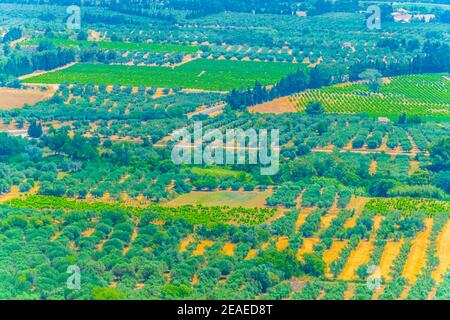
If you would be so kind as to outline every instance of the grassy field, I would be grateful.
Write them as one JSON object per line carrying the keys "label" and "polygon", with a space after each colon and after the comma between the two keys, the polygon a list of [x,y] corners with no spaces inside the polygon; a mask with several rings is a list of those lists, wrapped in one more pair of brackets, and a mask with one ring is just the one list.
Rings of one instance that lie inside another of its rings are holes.
{"label": "grassy field", "polygon": [[[77,40],[63,39],[47,39],[54,43],[56,46],[65,47],[86,47],[95,45],[102,49],[113,50],[136,51],[159,53],[182,53],[189,54],[198,52],[200,48],[199,46],[191,46],[171,44],[140,43],[124,42],[98,41]],[[37,46],[43,39],[38,38],[24,41],[21,45]]]}
{"label": "grassy field", "polygon": [[[4,203],[14,208],[31,209],[62,210],[67,212],[73,210],[88,210],[99,213],[109,210],[116,210],[139,217],[147,214],[151,212],[155,217],[155,219],[181,218],[185,219],[191,223],[198,224],[230,223],[251,225],[263,223],[275,215],[276,210],[272,208],[267,208],[263,206],[266,197],[270,195],[269,191],[257,193],[248,193],[247,199],[251,200],[248,206],[242,205],[230,205],[226,202],[240,204],[242,198],[228,197],[228,201],[224,201],[217,196],[217,205],[212,205],[212,198],[206,196],[204,201],[195,201],[194,193],[188,194],[188,200],[179,200],[185,204],[167,205],[161,205],[145,204],[138,206],[130,206],[123,202],[115,202],[109,203],[97,201],[81,201],[63,197],[59,197],[35,195],[21,196],[16,188],[11,193],[0,198],[0,203]],[[235,192],[240,195],[243,193]]]}
{"label": "grassy field", "polygon": [[260,208],[265,207],[265,199],[271,195],[271,191],[267,190],[263,192],[253,191],[249,192],[233,191],[222,191],[210,192],[196,191],[184,194],[169,202],[165,205],[172,207],[175,207],[185,205],[220,206],[239,207],[251,208],[258,207]]}
{"label": "grassy field", "polygon": [[308,90],[290,97],[291,102],[294,103],[298,110],[303,112],[310,101],[318,101],[323,105],[328,113],[367,113],[373,115],[397,115],[403,112],[410,114],[414,114],[433,117],[450,115],[450,79],[448,74],[424,74],[422,75],[410,75],[394,77],[385,80],[384,85],[380,88],[380,92],[371,92],[366,84],[359,83],[344,85],[337,85],[315,90]]}
{"label": "grassy field", "polygon": [[26,83],[78,83],[87,84],[91,83],[108,85],[117,84],[129,86],[153,86],[165,88],[185,88],[220,91],[228,91],[232,89],[246,88],[257,82],[266,85],[273,84],[288,74],[296,72],[300,68],[306,68],[301,64],[261,62],[214,60],[198,59],[175,68],[163,67],[150,67],[115,65],[93,64],[78,64],[66,69],[34,77],[28,78]]}
{"label": "grassy field", "polygon": [[204,168],[196,167],[194,167],[190,169],[192,173],[205,176],[211,176],[223,178],[226,177],[232,177],[236,178],[241,177],[247,180],[251,179],[251,176],[247,173],[243,171],[237,171],[218,167]]}

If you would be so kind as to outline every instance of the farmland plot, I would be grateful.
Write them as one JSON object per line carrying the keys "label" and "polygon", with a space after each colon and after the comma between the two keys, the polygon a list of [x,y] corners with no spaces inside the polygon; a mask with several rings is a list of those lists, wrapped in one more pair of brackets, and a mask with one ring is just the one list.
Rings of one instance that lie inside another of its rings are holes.
{"label": "farmland plot", "polygon": [[381,87],[380,92],[376,93],[369,91],[367,85],[361,83],[351,84],[344,86],[334,86],[313,90],[308,90],[291,97],[291,101],[295,103],[299,111],[303,112],[309,102],[314,101],[320,102],[325,108],[328,113],[367,113],[373,115],[397,115],[403,112],[410,114],[417,114],[426,117],[449,116],[450,112],[450,82],[444,78],[447,74],[428,74],[426,75],[412,75],[393,77],[390,82]]}
{"label": "farmland plot", "polygon": [[212,91],[227,91],[252,86],[256,82],[266,85],[272,84],[289,74],[297,71],[300,65],[287,63],[255,62],[198,59],[174,68],[166,67],[154,67],[92,64],[78,64],[67,69],[49,73],[27,79],[26,83],[74,83],[107,85],[118,84],[128,86],[154,86],[164,88],[181,88],[198,89]]}

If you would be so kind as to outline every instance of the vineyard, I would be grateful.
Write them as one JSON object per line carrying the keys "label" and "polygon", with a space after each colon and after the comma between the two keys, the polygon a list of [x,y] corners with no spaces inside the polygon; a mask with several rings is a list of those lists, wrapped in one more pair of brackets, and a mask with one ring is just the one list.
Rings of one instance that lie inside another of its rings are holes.
{"label": "vineyard", "polygon": [[107,85],[139,86],[169,88],[184,88],[217,91],[228,91],[232,89],[246,88],[258,82],[264,85],[269,85],[274,83],[290,73],[296,72],[300,65],[287,63],[238,61],[198,59],[174,68],[164,67],[150,67],[95,64],[78,64],[66,69],[26,79],[26,83],[73,83]]}
{"label": "vineyard", "polygon": [[419,214],[425,214],[431,216],[439,213],[446,212],[450,212],[450,202],[444,201],[439,201],[431,199],[398,198],[393,198],[389,199],[374,199],[369,202],[366,206],[366,210],[371,212],[383,214],[390,211],[395,211],[400,213],[404,215]]}
{"label": "vineyard", "polygon": [[412,115],[420,115],[426,117],[448,116],[450,111],[450,82],[448,79],[448,74],[430,74],[426,75],[411,75],[392,77],[382,85],[379,92],[371,92],[366,84],[360,83],[356,84],[338,85],[315,90],[309,90],[295,95],[291,97],[291,102],[294,103],[299,111],[303,112],[310,101],[315,101],[320,102],[328,113],[367,113],[372,115],[385,116],[390,116],[397,115],[403,112]]}
{"label": "vineyard", "polygon": [[173,207],[150,205],[146,205],[138,207],[124,204],[116,203],[89,202],[73,200],[62,197],[57,197],[32,195],[22,199],[14,199],[6,203],[15,208],[30,209],[69,210],[67,211],[80,210],[97,212],[108,211],[117,211],[128,212],[138,216],[149,214],[155,215],[156,219],[172,218],[183,219],[191,223],[208,225],[218,223],[223,223],[227,222],[232,223],[248,224],[249,225],[262,223],[275,214],[275,210],[263,208],[248,208],[236,207],[232,208],[225,206],[221,207],[215,206],[208,207],[199,205],[184,205]]}

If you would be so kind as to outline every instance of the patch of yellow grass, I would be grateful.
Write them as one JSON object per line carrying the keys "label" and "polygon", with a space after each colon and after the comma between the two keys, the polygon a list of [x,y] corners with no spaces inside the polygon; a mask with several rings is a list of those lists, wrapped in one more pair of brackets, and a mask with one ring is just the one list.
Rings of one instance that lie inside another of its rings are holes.
{"label": "patch of yellow grass", "polygon": [[436,282],[440,283],[443,279],[443,277],[447,272],[450,267],[450,221],[448,221],[446,225],[441,232],[438,237],[436,242],[437,250],[437,255],[439,258],[439,264],[435,270],[432,275]]}
{"label": "patch of yellow grass", "polygon": [[146,285],[142,283],[137,283],[136,286],[136,290],[139,290],[141,289]]}
{"label": "patch of yellow grass", "polygon": [[328,211],[327,214],[321,217],[321,228],[324,229],[328,228],[330,225],[332,221],[339,213],[339,209],[337,206],[338,197],[336,196],[333,204]]}
{"label": "patch of yellow grass", "polygon": [[234,252],[236,247],[236,244],[227,242],[224,246],[223,249],[224,254],[228,256],[234,256]]}
{"label": "patch of yellow grass", "polygon": [[370,199],[368,198],[360,197],[356,196],[352,196],[351,200],[350,201],[347,206],[347,209],[351,210],[355,210],[355,213],[344,225],[345,228],[351,228],[355,226],[358,218],[362,212],[366,204]]}
{"label": "patch of yellow grass", "polygon": [[205,252],[206,248],[212,246],[214,243],[214,241],[208,240],[202,240],[195,250],[194,249],[193,254],[194,256],[199,255],[203,255]]}
{"label": "patch of yellow grass", "polygon": [[247,255],[244,260],[250,260],[252,259],[257,255],[258,251],[257,249],[250,249]]}
{"label": "patch of yellow grass", "polygon": [[421,273],[422,269],[426,266],[426,251],[429,244],[429,238],[433,222],[432,218],[425,219],[426,229],[418,234],[416,238],[413,240],[411,249],[407,258],[404,269],[402,273],[403,277],[410,281],[410,283],[414,283],[417,279],[417,276]]}
{"label": "patch of yellow grass", "polygon": [[57,175],[56,179],[58,180],[62,180],[64,177],[68,176],[68,173],[66,172],[58,172]]}
{"label": "patch of yellow grass", "polygon": [[233,207],[258,208],[262,208],[266,207],[266,199],[271,196],[272,193],[270,189],[263,191],[214,191],[210,192],[202,191],[194,191],[187,194],[183,194],[167,203],[164,205],[171,206],[193,205],[214,206],[228,206]]}
{"label": "patch of yellow grass", "polygon": [[397,300],[405,300],[407,297],[411,289],[411,287],[412,286],[408,285],[404,288],[403,292],[402,292]]}
{"label": "patch of yellow grass", "polygon": [[138,228],[139,227],[135,226],[131,237],[131,241],[133,241],[137,238],[138,234]]}
{"label": "patch of yellow grass", "polygon": [[10,192],[3,195],[0,195],[0,203],[2,203],[16,198],[20,196],[20,190],[18,186],[12,186]]}
{"label": "patch of yellow grass", "polygon": [[102,251],[103,249],[103,247],[104,243],[108,240],[101,240],[101,241],[96,247],[98,251]]}
{"label": "patch of yellow grass", "polygon": [[276,247],[278,251],[282,251],[286,249],[289,245],[289,242],[287,237],[285,236],[283,236],[279,238],[276,243]]}
{"label": "patch of yellow grass", "polygon": [[121,184],[122,184],[132,175],[128,174],[124,174],[126,175],[122,176],[118,183]]}
{"label": "patch of yellow grass", "polygon": [[290,101],[289,97],[281,97],[283,98],[278,98],[271,101],[266,102],[253,106],[249,107],[248,110],[251,113],[263,113],[274,114],[293,113],[297,112],[296,108],[294,103]]}
{"label": "patch of yellow grass", "polygon": [[381,276],[385,279],[389,281],[391,280],[390,272],[393,265],[394,261],[400,252],[400,249],[403,243],[403,239],[402,241],[396,242],[387,242],[386,244],[380,260],[380,270]]}
{"label": "patch of yellow grass", "polygon": [[171,280],[171,276],[170,272],[167,272],[163,274],[164,277],[166,281],[166,283],[170,283]]}
{"label": "patch of yellow grass", "polygon": [[34,186],[30,189],[28,193],[33,195],[37,194],[37,193],[39,190],[39,181],[35,181],[34,184]]}
{"label": "patch of yellow grass", "polygon": [[61,234],[61,232],[57,231],[59,232],[55,232],[55,233],[50,239],[51,241],[55,241]]}
{"label": "patch of yellow grass", "polygon": [[91,236],[95,231],[95,228],[90,228],[86,230],[87,231],[82,232],[82,237],[87,237]]}
{"label": "patch of yellow grass", "polygon": [[20,89],[0,88],[0,110],[10,110],[23,108],[26,105],[34,105],[39,102],[47,99],[51,98],[55,91],[54,89],[50,88],[46,91],[42,91],[38,89]]}
{"label": "patch of yellow grass", "polygon": [[410,165],[408,174],[411,175],[418,171],[420,168],[420,162],[418,161],[410,161],[409,163]]}
{"label": "patch of yellow grass", "polygon": [[375,175],[377,171],[377,161],[374,159],[373,158],[370,164],[369,170],[369,174],[371,175]]}
{"label": "patch of yellow grass", "polygon": [[320,239],[316,238],[304,238],[303,241],[302,247],[299,248],[296,256],[297,260],[302,260],[302,258],[303,254],[310,253],[314,252],[314,246],[320,243]]}
{"label": "patch of yellow grass", "polygon": [[188,245],[194,241],[194,239],[192,235],[189,236],[181,241],[180,246],[179,252],[181,253],[187,251],[187,249]]}
{"label": "patch of yellow grass", "polygon": [[343,240],[345,241],[333,241],[332,246],[328,249],[324,251],[323,255],[323,259],[327,266],[326,269],[326,273],[325,273],[327,277],[331,278],[333,277],[331,273],[330,268],[331,263],[337,259],[345,246],[348,242],[348,240]]}
{"label": "patch of yellow grass", "polygon": [[196,285],[199,281],[198,275],[196,274],[195,273],[191,282],[192,287],[193,286]]}
{"label": "patch of yellow grass", "polygon": [[354,295],[355,288],[355,284],[353,283],[348,283],[347,288],[344,293],[344,300],[351,300]]}
{"label": "patch of yellow grass", "polygon": [[372,241],[360,241],[357,247],[352,252],[344,268],[341,273],[338,277],[339,280],[354,280],[358,278],[355,273],[359,266],[366,264],[370,261],[370,255],[373,249],[373,245]]}
{"label": "patch of yellow grass", "polygon": [[314,208],[302,208],[300,211],[300,212],[296,221],[295,226],[296,230],[299,230],[301,226],[305,223],[307,216],[314,211]]}

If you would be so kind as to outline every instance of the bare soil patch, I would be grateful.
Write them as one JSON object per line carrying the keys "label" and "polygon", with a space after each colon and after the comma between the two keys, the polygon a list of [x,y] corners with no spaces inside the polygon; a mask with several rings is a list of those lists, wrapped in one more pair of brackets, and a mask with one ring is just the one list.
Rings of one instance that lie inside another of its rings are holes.
{"label": "bare soil patch", "polygon": [[248,108],[249,112],[254,113],[269,113],[274,114],[293,113],[297,112],[297,111],[294,105],[289,99],[289,97],[283,97],[274,100],[253,106]]}
{"label": "bare soil patch", "polygon": [[0,88],[0,110],[10,110],[15,109],[22,108],[26,105],[33,105],[41,101],[51,98],[55,91],[50,89],[46,91],[42,91],[37,89],[20,89]]}

